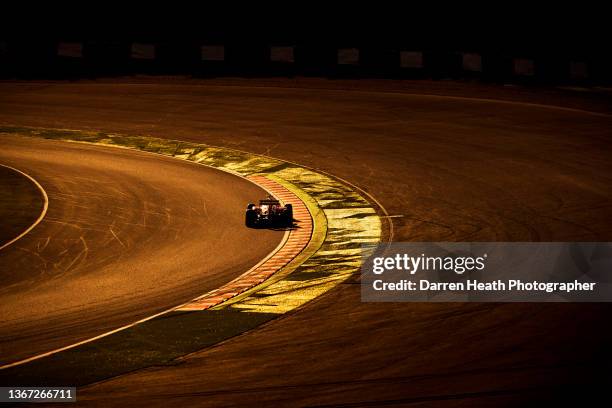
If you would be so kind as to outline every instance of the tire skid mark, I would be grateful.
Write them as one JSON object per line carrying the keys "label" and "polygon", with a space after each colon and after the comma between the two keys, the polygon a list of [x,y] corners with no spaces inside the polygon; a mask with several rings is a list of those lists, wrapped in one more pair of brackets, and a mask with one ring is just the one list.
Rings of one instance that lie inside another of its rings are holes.
{"label": "tire skid mark", "polygon": [[[16,127],[0,127],[0,132],[67,141],[103,145],[143,151],[195,162],[249,179],[270,192],[284,202],[291,202],[294,206],[294,216],[300,221],[299,226],[286,235],[286,242],[282,242],[272,256],[227,285],[171,310],[215,310],[229,308],[240,312],[282,314],[301,306],[328,291],[358,272],[365,256],[369,255],[370,247],[382,241],[382,222],[372,201],[377,202],[366,192],[359,192],[347,182],[291,162],[229,148],[216,147],[203,144],[142,136],[129,136],[102,132]],[[142,221],[145,226],[148,211],[144,211]]]}

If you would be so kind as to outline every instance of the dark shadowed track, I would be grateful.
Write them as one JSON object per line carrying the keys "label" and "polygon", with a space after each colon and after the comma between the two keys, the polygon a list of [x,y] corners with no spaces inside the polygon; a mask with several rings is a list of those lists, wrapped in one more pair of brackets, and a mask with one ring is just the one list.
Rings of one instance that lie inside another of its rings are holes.
{"label": "dark shadowed track", "polygon": [[[612,239],[612,118],[609,101],[598,96],[597,115],[580,110],[593,108],[588,96],[511,94],[513,103],[371,91],[367,84],[351,91],[311,88],[251,87],[249,81],[237,81],[229,86],[190,82],[163,85],[142,83],[76,84],[3,84],[0,100],[0,123],[101,130],[199,141],[263,153],[325,170],[344,178],[371,192],[393,216],[396,241],[566,241],[607,241]],[[84,389],[78,400],[103,405],[111,403],[167,406],[169,398],[184,404],[222,406],[254,403],[274,405],[354,404],[358,406],[425,404],[429,406],[514,406],[610,384],[610,305],[601,304],[361,304],[358,284],[344,284],[306,307],[219,346],[191,355],[176,366],[144,370]],[[503,99],[507,91],[492,87],[475,95]],[[525,104],[520,101],[570,106],[579,110]],[[452,93],[471,97],[469,86]]]}
{"label": "dark shadowed track", "polygon": [[35,183],[25,174],[13,168],[0,164],[0,248],[6,247],[33,228],[46,211],[45,206],[45,196]]}

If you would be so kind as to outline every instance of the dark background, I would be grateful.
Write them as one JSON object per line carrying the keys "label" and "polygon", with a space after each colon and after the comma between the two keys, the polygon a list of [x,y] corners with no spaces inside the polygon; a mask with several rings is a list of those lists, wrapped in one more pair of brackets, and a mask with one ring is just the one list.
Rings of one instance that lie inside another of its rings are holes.
{"label": "dark background", "polygon": [[[123,8],[94,3],[66,9],[79,12],[77,16],[56,8],[29,13],[23,11],[5,13],[0,31],[0,77],[24,79],[37,78],[62,79],[90,78],[139,74],[166,75],[190,75],[198,77],[233,76],[299,76],[395,78],[471,79],[503,83],[553,84],[576,83],[587,85],[609,84],[612,79],[612,64],[609,45],[610,31],[604,10],[596,10],[584,4],[578,9],[559,10],[559,6],[536,13],[531,5],[498,4],[488,10],[434,4],[435,11],[425,11],[412,7],[382,7],[357,10],[353,7],[333,9],[301,6],[291,9],[281,4],[266,9],[247,9],[239,3],[225,9],[179,10],[176,5],[155,8],[150,4],[128,11]],[[269,46],[294,46],[294,63],[270,63]],[[399,54],[402,50],[423,52],[423,68],[400,68]],[[225,61],[203,61],[200,57],[200,45],[225,45]],[[356,65],[337,65],[337,48],[359,48],[361,61]],[[155,45],[155,58],[151,60],[131,59],[131,44],[135,42]],[[82,59],[57,56],[59,42],[77,42],[83,44]],[[482,55],[482,72],[467,72],[462,67],[462,55],[465,51]],[[534,61],[535,73],[526,77],[513,72],[513,58],[526,58]],[[570,61],[586,63],[588,76],[578,78],[570,74]]]}

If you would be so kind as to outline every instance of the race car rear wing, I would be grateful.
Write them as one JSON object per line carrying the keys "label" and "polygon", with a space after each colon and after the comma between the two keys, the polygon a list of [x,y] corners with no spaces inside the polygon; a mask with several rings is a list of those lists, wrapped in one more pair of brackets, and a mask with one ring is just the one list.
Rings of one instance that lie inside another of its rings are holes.
{"label": "race car rear wing", "polygon": [[278,205],[280,204],[279,200],[271,199],[267,199],[265,200],[260,200],[260,205]]}

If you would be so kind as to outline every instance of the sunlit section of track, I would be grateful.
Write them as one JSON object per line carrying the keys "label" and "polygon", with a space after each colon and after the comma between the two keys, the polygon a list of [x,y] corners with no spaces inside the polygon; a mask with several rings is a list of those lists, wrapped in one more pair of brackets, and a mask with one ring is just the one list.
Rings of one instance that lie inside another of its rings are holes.
{"label": "sunlit section of track", "polygon": [[37,227],[0,253],[0,364],[4,365],[87,340],[177,306],[230,281],[257,263],[275,248],[284,235],[282,231],[244,229],[242,208],[266,192],[243,178],[190,162],[129,150],[2,134],[0,160],[29,174],[45,186],[49,199],[49,210]]}
{"label": "sunlit section of track", "polygon": [[[212,167],[273,185],[275,179],[299,196],[309,209],[311,214],[320,213],[319,227],[325,228],[314,232],[318,237],[307,256],[300,257],[298,261],[287,264],[303,250],[313,229],[295,232],[299,235],[299,248],[279,262],[273,259],[274,267],[262,275],[257,269],[247,271],[244,275],[255,274],[243,282],[233,281],[230,285],[200,296],[193,303],[186,306],[184,310],[202,310],[218,305],[253,312],[283,314],[300,306],[328,291],[358,271],[365,254],[363,248],[379,243],[382,238],[382,223],[376,209],[355,188],[328,175],[295,164],[264,156],[236,150],[180,141],[103,133],[63,130],[23,128],[13,130],[33,136],[122,147],[175,157]],[[249,291],[254,287],[258,294],[256,298],[252,298]],[[269,178],[260,178],[265,174]]]}

